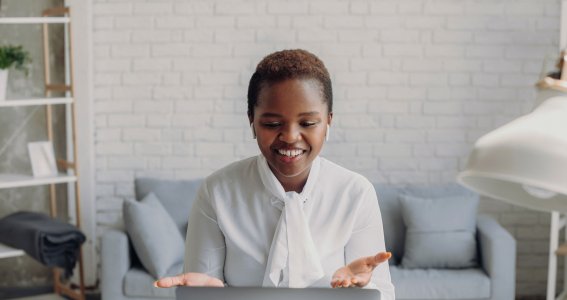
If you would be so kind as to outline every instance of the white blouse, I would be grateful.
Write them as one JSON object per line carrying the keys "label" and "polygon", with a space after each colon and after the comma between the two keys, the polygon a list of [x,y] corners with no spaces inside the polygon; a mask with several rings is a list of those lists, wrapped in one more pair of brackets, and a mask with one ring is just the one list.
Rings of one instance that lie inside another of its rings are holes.
{"label": "white blouse", "polygon": [[[336,270],[358,258],[372,255],[385,250],[382,220],[375,191],[372,185],[366,178],[320,157],[313,161],[308,179],[301,193],[286,192],[269,168],[266,160],[261,154],[232,164],[208,176],[200,188],[190,213],[186,240],[185,263],[185,272],[200,272],[221,279],[230,286],[330,287],[331,277]],[[384,300],[395,300],[394,287],[391,281],[388,263],[382,263],[374,271],[371,282],[366,287],[380,290]]]}

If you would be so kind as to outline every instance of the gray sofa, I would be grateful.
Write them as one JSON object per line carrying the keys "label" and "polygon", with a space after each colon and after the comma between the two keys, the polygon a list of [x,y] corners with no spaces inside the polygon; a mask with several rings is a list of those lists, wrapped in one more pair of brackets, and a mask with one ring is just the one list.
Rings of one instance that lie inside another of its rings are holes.
{"label": "gray sofa", "polygon": [[399,264],[404,254],[405,227],[401,210],[401,204],[398,197],[399,193],[432,198],[458,195],[467,196],[477,196],[457,184],[448,184],[443,186],[425,187],[412,186],[400,188],[394,188],[382,185],[375,185],[379,200],[383,222],[386,245],[393,255],[390,266],[391,277],[396,289],[396,299],[471,299],[510,300],[515,299],[515,275],[516,247],[514,238],[491,217],[484,215],[477,216],[477,241],[479,264],[479,268],[455,269],[404,269]]}
{"label": "gray sofa", "polygon": [[[393,188],[382,185],[376,185],[383,221],[387,248],[394,256],[391,262],[391,274],[396,290],[396,299],[479,299],[510,300],[514,299],[515,287],[515,242],[511,235],[492,218],[480,215],[477,219],[477,238],[479,267],[466,269],[405,269],[398,265],[404,252],[405,227],[401,213],[401,205],[398,197],[398,193],[435,197],[470,193],[460,186],[448,185],[433,187],[417,187]],[[155,279],[144,269],[132,247],[127,234],[120,230],[109,230],[103,235],[101,256],[102,264],[101,293],[103,300],[137,299],[151,299],[174,298],[174,290],[153,288],[152,284]],[[200,181],[171,181],[144,178],[135,180],[136,199],[141,199],[152,191],[161,201],[183,233],[186,227],[188,213]],[[182,263],[169,270],[169,273],[176,274],[182,272]]]}

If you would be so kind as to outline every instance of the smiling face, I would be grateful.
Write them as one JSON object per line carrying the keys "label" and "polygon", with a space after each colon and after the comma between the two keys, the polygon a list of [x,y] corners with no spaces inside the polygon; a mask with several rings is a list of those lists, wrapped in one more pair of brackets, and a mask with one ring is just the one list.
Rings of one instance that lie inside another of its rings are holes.
{"label": "smiling face", "polygon": [[257,140],[260,150],[267,160],[269,166],[286,191],[291,190],[301,190],[307,179],[312,162],[320,152],[324,143],[327,126],[331,122],[332,114],[328,112],[327,103],[324,102],[320,86],[317,81],[308,79],[290,79],[270,84],[262,88],[258,96],[258,102],[254,109],[254,116],[250,121],[253,125],[257,136]]}

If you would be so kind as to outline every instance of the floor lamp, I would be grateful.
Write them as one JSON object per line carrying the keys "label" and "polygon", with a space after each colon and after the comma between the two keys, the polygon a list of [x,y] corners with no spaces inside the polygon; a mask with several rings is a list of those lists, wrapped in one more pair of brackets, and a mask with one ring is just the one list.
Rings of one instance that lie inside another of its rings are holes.
{"label": "floor lamp", "polygon": [[[558,65],[560,72],[550,74],[538,83],[538,98],[535,110],[481,137],[475,144],[470,156],[465,170],[458,174],[458,181],[463,185],[483,195],[536,210],[552,212],[547,295],[547,300],[554,300],[557,265],[556,251],[558,248],[559,232],[567,223],[567,217],[561,218],[561,214],[567,215],[567,54],[563,52]],[[557,299],[561,299],[567,294],[564,289]],[[567,275],[564,288],[567,289]]]}

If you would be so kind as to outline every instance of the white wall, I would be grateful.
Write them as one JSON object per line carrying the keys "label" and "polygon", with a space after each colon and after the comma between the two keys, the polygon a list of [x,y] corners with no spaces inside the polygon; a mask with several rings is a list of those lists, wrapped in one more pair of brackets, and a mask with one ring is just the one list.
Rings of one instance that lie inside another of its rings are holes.
{"label": "white wall", "polygon": [[[448,0],[444,1],[412,0],[371,1],[361,0],[291,1],[211,1],[113,1],[95,0],[93,6],[96,185],[98,233],[121,225],[121,200],[133,195],[133,179],[137,176],[156,176],[168,178],[189,178],[202,177],[230,162],[259,153],[247,127],[246,108],[247,84],[256,63],[271,51],[287,48],[305,48],[323,59],[332,75],[335,94],[335,114],[331,140],[324,150],[323,155],[376,181],[394,184],[432,184],[452,181],[463,166],[473,142],[481,135],[529,110],[535,95],[533,87],[546,54],[557,54],[559,35],[559,0]],[[545,294],[549,214],[532,212],[499,202],[484,199],[480,209],[497,217],[518,240],[518,295]]]}

